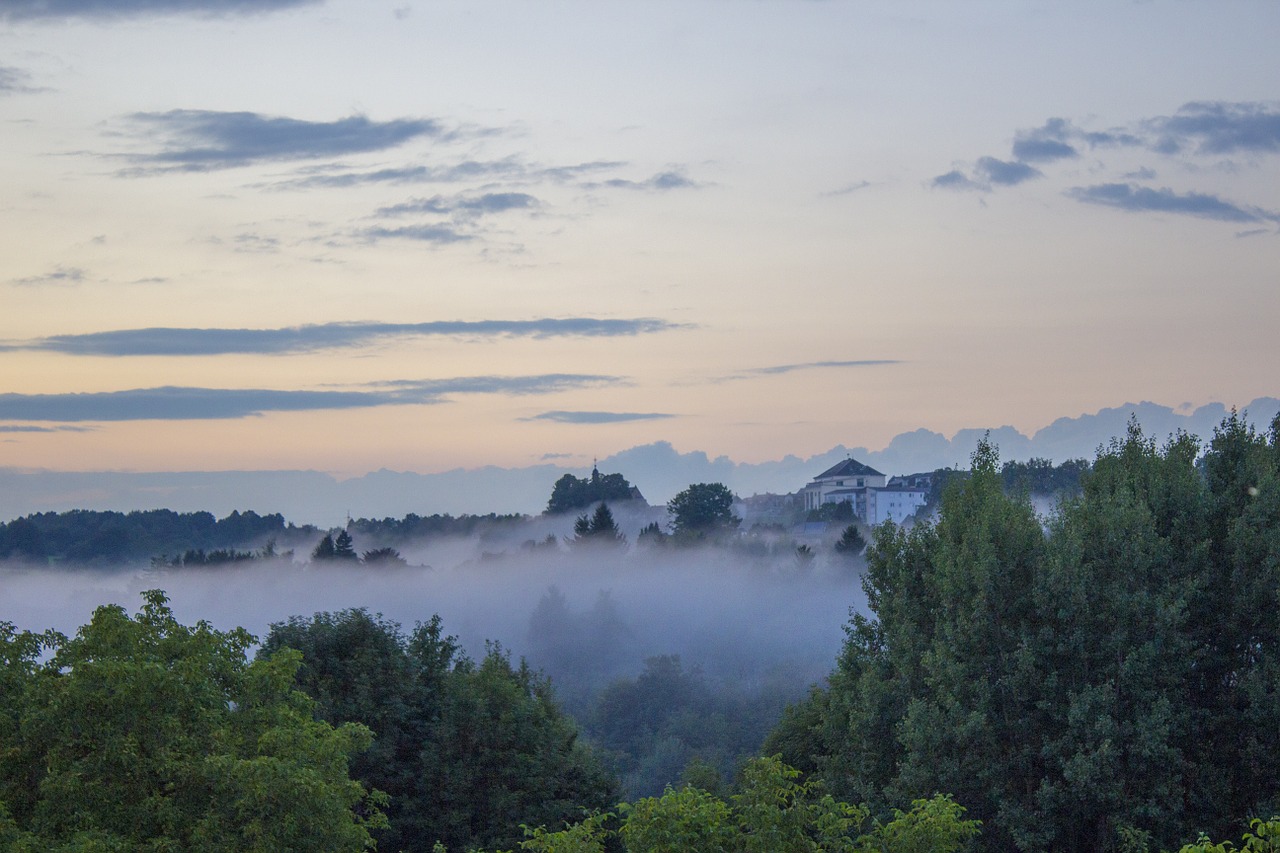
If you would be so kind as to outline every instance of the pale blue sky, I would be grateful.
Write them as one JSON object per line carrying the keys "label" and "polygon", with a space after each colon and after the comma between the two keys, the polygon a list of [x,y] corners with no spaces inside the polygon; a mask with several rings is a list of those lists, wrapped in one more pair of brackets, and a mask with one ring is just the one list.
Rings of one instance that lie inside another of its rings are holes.
{"label": "pale blue sky", "polygon": [[749,462],[821,452],[837,444],[877,448],[902,431],[1012,425],[1028,434],[1056,419],[1146,399],[1174,407],[1277,395],[1280,245],[1280,5],[1269,2],[948,3],[731,0],[696,2],[402,2],[250,0],[6,0],[0,3],[0,246],[7,265],[0,277],[0,465],[81,469],[312,468],[340,473],[527,464],[554,453],[585,461],[656,440]]}

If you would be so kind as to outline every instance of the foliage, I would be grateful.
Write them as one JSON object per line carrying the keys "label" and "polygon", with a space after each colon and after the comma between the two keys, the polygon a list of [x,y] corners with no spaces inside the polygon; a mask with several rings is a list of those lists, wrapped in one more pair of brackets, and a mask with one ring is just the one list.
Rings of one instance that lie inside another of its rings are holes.
{"label": "foliage", "polygon": [[671,528],[678,541],[703,541],[736,529],[741,520],[732,512],[734,497],[732,492],[721,483],[700,483],[691,485],[676,495],[666,506],[671,519]]}
{"label": "foliage", "polygon": [[561,514],[585,508],[599,502],[610,501],[643,500],[639,492],[619,473],[601,475],[597,468],[593,467],[590,478],[578,478],[571,474],[566,473],[555,483],[544,514],[549,515]]}
{"label": "foliage", "polygon": [[520,839],[520,824],[560,826],[586,808],[601,808],[612,803],[614,783],[578,738],[576,726],[557,707],[548,682],[522,665],[514,668],[503,651],[495,646],[478,663],[463,655],[454,638],[444,635],[438,616],[404,636],[398,625],[359,609],[274,624],[262,650],[264,655],[285,647],[301,650],[304,662],[297,672],[297,685],[315,699],[320,717],[333,723],[356,721],[368,726],[377,735],[373,748],[352,766],[353,775],[392,796],[387,811],[390,825],[379,834],[379,845],[391,850],[429,850],[436,840],[457,850],[482,845],[513,845]]}
{"label": "foliage", "polygon": [[337,560],[344,561],[357,562],[359,558],[354,548],[352,537],[348,531],[342,529],[334,539],[333,558]]}
{"label": "foliage", "polygon": [[668,543],[669,537],[662,529],[657,521],[653,521],[640,530],[637,537],[637,547],[659,547],[664,546]]}
{"label": "foliage", "polygon": [[762,690],[752,695],[730,684],[715,684],[696,668],[685,669],[678,655],[649,657],[640,676],[615,680],[600,691],[585,721],[586,732],[607,754],[616,772],[621,776],[625,794],[632,797],[657,795],[670,781],[683,776],[707,790],[718,786],[715,780],[731,777],[741,764],[753,756],[787,701],[787,695],[775,690]]}
{"label": "foliage", "polygon": [[299,528],[285,522],[280,514],[260,515],[252,511],[233,512],[221,520],[206,512],[180,513],[169,510],[136,511],[127,513],[104,511],[75,510],[61,513],[49,512],[32,514],[0,525],[0,559],[50,564],[73,562],[79,565],[110,566],[132,561],[146,561],[156,556],[192,552],[226,551],[249,546],[257,547],[264,542],[303,540],[317,532],[310,526]]}
{"label": "foliage", "polygon": [[521,848],[549,853],[599,853],[616,837],[627,853],[880,853],[954,853],[979,833],[978,821],[963,819],[964,810],[947,796],[915,801],[910,812],[895,811],[892,820],[867,826],[868,810],[836,800],[815,781],[800,781],[798,772],[774,757],[754,759],[745,766],[739,791],[727,800],[693,786],[666,789],[662,795],[619,805],[614,828],[615,815],[597,813],[562,831],[531,830]]}
{"label": "foliage", "polygon": [[849,524],[842,532],[840,537],[833,546],[836,553],[849,558],[860,556],[866,547],[867,543],[857,524]]}
{"label": "foliage", "polygon": [[100,606],[73,639],[50,633],[37,637],[0,624],[0,656],[4,664],[0,711],[0,836],[12,850],[72,850],[351,851],[373,846],[369,831],[383,825],[380,800],[347,776],[349,758],[369,745],[370,730],[355,723],[336,727],[313,719],[311,701],[291,686],[300,658],[291,651],[247,661],[244,653],[256,640],[241,629],[222,634],[203,622],[191,628],[176,623],[161,591],[149,591],[136,618],[117,606]]}
{"label": "foliage", "polygon": [[189,549],[184,553],[175,557],[160,556],[151,558],[151,568],[156,569],[206,567],[240,563],[282,561],[286,563],[292,562],[294,552],[290,550],[282,552],[277,552],[273,541],[256,550],[250,551],[242,551],[234,549],[214,549],[207,551],[200,549]]}
{"label": "foliage", "polygon": [[1069,459],[1055,466],[1050,459],[1032,458],[1025,462],[1005,461],[1001,468],[1001,477],[1005,491],[1012,494],[1077,496],[1081,493],[1083,477],[1087,475],[1091,466],[1085,458]]}
{"label": "foliage", "polygon": [[1045,527],[1022,497],[1006,495],[994,447],[979,445],[971,474],[946,491],[937,524],[878,528],[863,583],[874,620],[855,615],[829,687],[786,716],[771,741],[838,793],[884,814],[892,802],[947,790],[984,822],[987,850],[1107,851],[1133,847],[1144,837],[1167,849],[1205,829],[1223,835],[1250,814],[1270,813],[1280,795],[1280,640],[1280,419],[1261,437],[1234,414],[1221,424],[1200,461],[1197,441],[1179,434],[1160,449],[1135,426],[1099,454],[1077,497],[1066,499]]}
{"label": "foliage", "polygon": [[1242,853],[1280,853],[1280,816],[1274,816],[1268,821],[1256,818],[1250,822],[1251,832],[1244,833],[1242,840],[1244,846],[1237,848],[1229,841],[1214,845],[1202,832],[1196,843],[1183,846],[1178,853],[1233,853],[1238,850]]}
{"label": "foliage", "polygon": [[360,560],[366,565],[381,567],[406,567],[408,563],[396,548],[389,547],[383,547],[364,552]]}
{"label": "foliage", "polygon": [[321,562],[332,561],[335,557],[335,545],[333,535],[327,532],[317,544],[311,553],[311,560],[314,562]]}
{"label": "foliage", "polygon": [[824,503],[817,508],[809,511],[806,516],[806,520],[812,522],[852,522],[855,516],[852,501],[848,500]]}
{"label": "foliage", "polygon": [[574,537],[569,543],[574,546],[605,546],[620,547],[626,545],[626,537],[618,528],[608,504],[602,501],[598,504],[590,517],[584,514],[577,518],[574,528]]}
{"label": "foliage", "polygon": [[482,538],[487,534],[524,524],[529,517],[519,514],[499,514],[491,513],[479,515],[467,514],[456,516],[445,514],[433,514],[425,517],[410,513],[399,519],[388,517],[381,519],[360,518],[348,521],[346,529],[355,537],[359,537],[362,543],[376,543],[380,545],[394,545],[412,541],[416,542],[441,537],[469,537],[478,535]]}

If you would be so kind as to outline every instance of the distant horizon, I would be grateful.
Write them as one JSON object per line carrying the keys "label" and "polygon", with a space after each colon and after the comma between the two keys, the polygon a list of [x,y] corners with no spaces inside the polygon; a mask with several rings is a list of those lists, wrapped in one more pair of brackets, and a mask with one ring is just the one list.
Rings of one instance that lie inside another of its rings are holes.
{"label": "distant horizon", "polygon": [[[333,528],[349,511],[353,517],[401,517],[409,513],[428,514],[539,513],[545,506],[555,480],[564,473],[585,474],[593,464],[550,460],[524,466],[484,466],[432,472],[413,472],[382,468],[344,478],[318,469],[259,469],[147,471],[63,471],[0,467],[0,519],[16,518],[33,512],[82,509],[210,511],[221,517],[233,510],[282,513],[288,521]],[[1028,437],[1009,426],[959,430],[950,437],[923,428],[901,433],[879,450],[841,444],[807,456],[792,454],[761,462],[746,462],[697,450],[680,451],[671,442],[661,439],[620,450],[593,460],[604,473],[621,473],[653,504],[660,505],[691,482],[723,482],[742,497],[769,492],[784,494],[798,491],[817,473],[849,455],[888,475],[918,473],[944,467],[966,468],[977,441],[987,435],[1000,451],[1002,461],[1048,458],[1058,464],[1072,458],[1093,459],[1098,446],[1123,436],[1130,416],[1136,416],[1147,435],[1161,444],[1178,429],[1207,440],[1232,407],[1214,402],[1185,411],[1146,402],[1106,408],[1076,417],[1061,417]],[[1280,409],[1280,398],[1258,397],[1238,409],[1258,431],[1265,432]]]}

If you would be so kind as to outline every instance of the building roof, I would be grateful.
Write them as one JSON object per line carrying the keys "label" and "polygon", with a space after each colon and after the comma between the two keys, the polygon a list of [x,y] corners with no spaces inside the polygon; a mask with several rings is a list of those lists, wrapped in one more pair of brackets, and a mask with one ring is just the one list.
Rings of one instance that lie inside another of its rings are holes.
{"label": "building roof", "polygon": [[818,475],[815,480],[844,476],[884,476],[882,473],[870,467],[851,458],[848,458]]}

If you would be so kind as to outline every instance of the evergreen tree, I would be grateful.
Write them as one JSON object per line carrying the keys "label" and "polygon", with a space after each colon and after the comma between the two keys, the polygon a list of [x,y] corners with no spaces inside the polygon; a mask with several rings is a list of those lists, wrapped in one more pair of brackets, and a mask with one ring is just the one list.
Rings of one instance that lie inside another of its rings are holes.
{"label": "evergreen tree", "polygon": [[333,535],[326,533],[312,552],[311,559],[314,562],[321,562],[335,559],[335,544]]}
{"label": "evergreen tree", "polygon": [[843,556],[852,558],[861,555],[867,543],[856,524],[851,524],[844,528],[840,537],[834,545],[835,552]]}
{"label": "evergreen tree", "polygon": [[589,518],[586,514],[577,517],[574,527],[574,536],[570,543],[576,546],[590,545],[595,546],[626,546],[626,537],[618,528],[611,511],[606,503],[601,502]]}
{"label": "evergreen tree", "polygon": [[333,559],[356,562],[360,559],[354,548],[352,537],[346,530],[342,530],[333,541],[334,546],[333,555]]}
{"label": "evergreen tree", "polygon": [[1022,498],[1005,496],[993,447],[980,445],[969,476],[952,478],[937,523],[878,529],[863,583],[874,618],[855,616],[829,686],[786,715],[770,741],[841,794],[882,813],[893,802],[947,790],[984,822],[984,849],[1079,853],[1120,850],[1146,837],[1153,848],[1174,849],[1203,830],[1227,836],[1249,815],[1274,814],[1280,803],[1280,676],[1280,418],[1263,437],[1233,413],[1216,432],[1199,464],[1200,444],[1184,434],[1159,447],[1136,426],[1099,453],[1076,496],[1063,500],[1055,517],[1042,524]]}
{"label": "evergreen tree", "polygon": [[391,796],[387,809],[390,826],[379,835],[379,845],[387,850],[431,851],[436,840],[457,851],[490,845],[510,849],[520,840],[520,825],[559,827],[586,810],[612,806],[617,787],[589,749],[579,740],[576,726],[558,707],[548,681],[522,664],[513,667],[507,654],[495,645],[477,662],[464,655],[454,638],[444,634],[438,616],[404,636],[398,625],[358,609],[273,624],[261,654],[287,647],[302,651],[304,664],[297,674],[297,686],[315,699],[320,718],[336,723],[354,721],[367,725],[377,737],[369,755],[352,766],[354,776]]}

